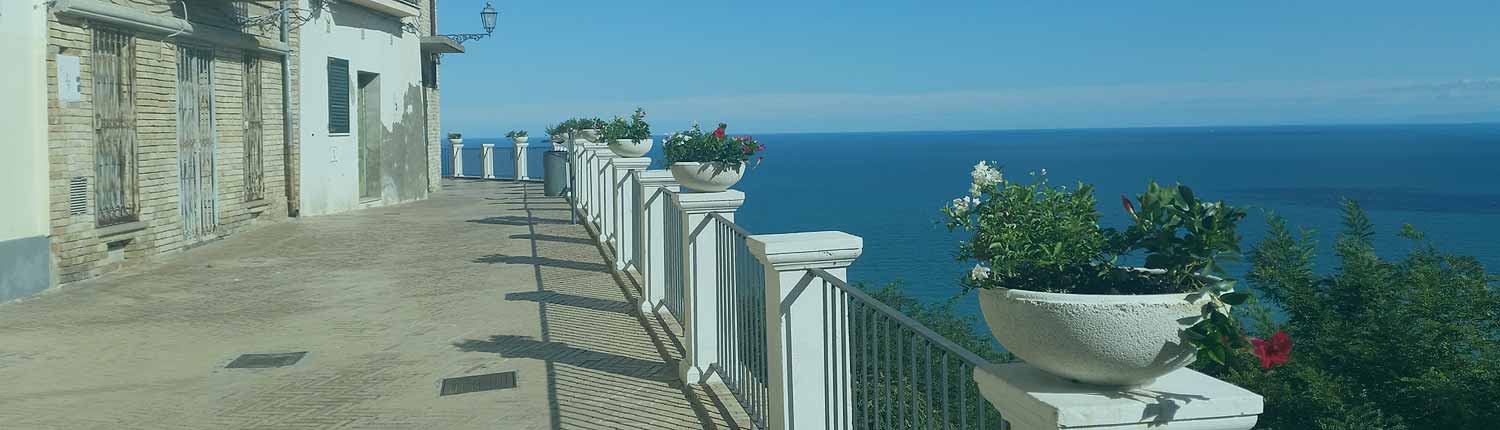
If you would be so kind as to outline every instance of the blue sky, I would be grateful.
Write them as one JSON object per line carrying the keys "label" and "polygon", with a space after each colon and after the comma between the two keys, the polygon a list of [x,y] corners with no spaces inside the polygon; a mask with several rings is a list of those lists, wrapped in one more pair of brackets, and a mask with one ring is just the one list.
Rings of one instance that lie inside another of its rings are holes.
{"label": "blue sky", "polygon": [[[444,56],[441,80],[444,129],[492,137],[520,127],[540,135],[544,125],[574,116],[626,115],[635,106],[645,106],[657,132],[681,128],[693,122],[729,122],[734,129],[754,132],[920,130],[1422,122],[1500,122],[1500,2],[1494,1],[1156,1],[1116,2],[1048,1],[1022,2],[992,1],[635,1],[557,0],[496,2],[501,13],[494,37],[466,44],[468,53]],[[441,0],[438,29],[444,33],[478,31],[482,0]]]}

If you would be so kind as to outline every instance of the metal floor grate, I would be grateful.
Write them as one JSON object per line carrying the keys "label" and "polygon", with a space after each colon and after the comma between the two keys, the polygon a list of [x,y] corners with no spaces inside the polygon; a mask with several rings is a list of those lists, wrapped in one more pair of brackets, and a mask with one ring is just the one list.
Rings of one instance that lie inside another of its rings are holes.
{"label": "metal floor grate", "polygon": [[226,368],[270,368],[290,366],[300,361],[308,352],[302,352],[283,353],[265,354],[243,354],[230,363]]}
{"label": "metal floor grate", "polygon": [[504,372],[443,379],[440,392],[440,396],[452,395],[483,391],[513,388],[517,386],[516,371]]}

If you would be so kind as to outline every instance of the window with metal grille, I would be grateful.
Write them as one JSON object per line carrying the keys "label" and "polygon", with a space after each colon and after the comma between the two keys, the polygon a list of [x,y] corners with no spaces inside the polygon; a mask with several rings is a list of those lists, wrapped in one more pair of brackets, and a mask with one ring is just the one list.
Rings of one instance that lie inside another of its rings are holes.
{"label": "window with metal grille", "polygon": [[134,39],[126,33],[97,28],[93,32],[92,51],[92,76],[93,86],[92,103],[95,120],[95,194],[97,224],[102,226],[138,221],[136,169],[136,134],[134,116]]}
{"label": "window with metal grille", "polygon": [[348,60],[328,57],[328,77],[329,133],[341,133],[345,134],[350,132],[350,92],[349,65]]}
{"label": "window with metal grille", "polygon": [[254,201],[264,198],[263,133],[262,78],[259,57],[251,53],[244,58],[244,80],[243,78],[245,108],[244,157],[245,167],[244,187],[246,201]]}

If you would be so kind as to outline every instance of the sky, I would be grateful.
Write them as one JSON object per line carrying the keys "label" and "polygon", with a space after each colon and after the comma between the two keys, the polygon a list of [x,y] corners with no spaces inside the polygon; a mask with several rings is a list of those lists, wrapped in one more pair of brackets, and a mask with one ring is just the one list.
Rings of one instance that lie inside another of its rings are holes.
{"label": "sky", "polygon": [[[542,136],[543,126],[576,116],[627,116],[637,105],[645,108],[657,133],[684,128],[694,122],[728,122],[733,130],[756,132],[807,132],[1315,124],[1500,122],[1500,0],[1396,1],[1048,1],[872,0],[840,2],[817,0],[698,1],[534,0],[495,2],[500,14],[494,36],[465,43],[467,53],[444,55],[441,72],[443,129],[475,136],[499,136],[514,128]],[[439,0],[439,33],[479,33],[483,0]]]}

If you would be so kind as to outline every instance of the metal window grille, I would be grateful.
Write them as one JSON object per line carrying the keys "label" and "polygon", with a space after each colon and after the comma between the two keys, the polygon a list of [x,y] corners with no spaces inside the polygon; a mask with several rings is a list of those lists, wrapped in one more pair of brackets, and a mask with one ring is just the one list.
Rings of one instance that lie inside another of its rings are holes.
{"label": "metal window grille", "polygon": [[245,201],[251,201],[262,199],[265,193],[263,151],[264,140],[262,94],[262,78],[259,58],[252,54],[245,57],[243,86],[244,86],[245,119],[244,142],[244,179]]}
{"label": "metal window grille", "polygon": [[134,116],[135,95],[134,86],[134,39],[128,34],[96,27],[93,33],[92,66],[93,89],[92,102],[95,120],[95,193],[97,225],[104,226],[138,221],[136,167],[136,134]]}

